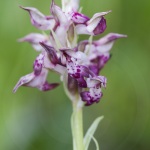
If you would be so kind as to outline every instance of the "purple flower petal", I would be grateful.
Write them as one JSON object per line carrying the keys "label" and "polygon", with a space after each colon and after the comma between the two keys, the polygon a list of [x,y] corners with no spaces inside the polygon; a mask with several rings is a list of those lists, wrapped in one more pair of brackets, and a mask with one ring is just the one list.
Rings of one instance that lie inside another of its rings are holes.
{"label": "purple flower petal", "polygon": [[81,87],[86,88],[87,86],[87,84],[84,78],[85,76],[86,78],[89,77],[90,73],[88,68],[87,67],[80,64],[82,61],[80,60],[82,56],[82,52],[77,52],[67,49],[62,49],[61,51],[66,58],[66,63],[67,71],[69,75],[70,76],[76,79],[78,82],[79,87]]}
{"label": "purple flower petal", "polygon": [[67,25],[68,24],[68,20],[65,14],[61,9],[61,8],[54,4],[54,1],[52,1],[51,8],[51,12],[55,19],[58,25]]}
{"label": "purple flower petal", "polygon": [[39,55],[34,62],[33,69],[34,67],[34,73],[36,76],[40,75],[41,72],[43,67],[44,59],[44,55],[42,53],[40,54]]}
{"label": "purple flower petal", "polygon": [[41,91],[48,91],[53,89],[57,87],[58,86],[60,85],[57,83],[49,83],[46,81],[40,88]]}
{"label": "purple flower petal", "polygon": [[89,77],[89,69],[85,66],[77,64],[77,59],[72,59],[74,58],[68,59],[67,57],[67,70],[69,74],[73,77],[77,79],[77,78],[81,78],[82,76],[87,77]]}
{"label": "purple flower petal", "polygon": [[[105,46],[105,48],[109,50],[106,51],[109,51],[113,45],[113,44],[115,41],[116,40],[120,38],[126,38],[127,36],[122,34],[114,33],[110,33],[105,36],[96,41],[95,41],[92,43],[98,46],[96,47],[100,46],[98,47]],[[106,47],[108,44],[108,46],[111,45],[111,47],[109,48]]]}
{"label": "purple flower petal", "polygon": [[54,21],[53,17],[43,15],[38,9],[31,7],[24,7],[20,6],[21,8],[29,12],[31,20],[32,25],[41,30],[49,30],[54,28],[55,24],[55,19]]}
{"label": "purple flower petal", "polygon": [[83,88],[87,88],[87,84],[83,76],[79,77],[81,78],[77,78],[78,83],[79,87]]}
{"label": "purple flower petal", "polygon": [[96,13],[97,14],[93,15],[93,17],[84,24],[77,24],[76,27],[77,34],[83,34],[94,35],[101,34],[106,28],[106,21],[103,16],[109,13],[111,11],[106,12]]}
{"label": "purple flower petal", "polygon": [[77,48],[78,50],[83,52],[86,53],[88,49],[87,57],[90,62],[88,66],[91,71],[96,75],[98,75],[100,71],[105,65],[110,58],[110,56],[111,56],[109,52],[111,49],[116,39],[123,38],[127,36],[125,35],[123,35],[115,33],[109,33],[109,34],[100,39],[96,41],[91,42],[93,43],[89,43],[89,41],[85,40],[86,41],[82,41],[79,43]]}
{"label": "purple flower petal", "polygon": [[58,6],[54,4],[54,1],[52,1],[51,8],[51,12],[54,17],[56,21],[56,25],[54,30],[57,38],[58,38],[59,43],[60,41],[61,46],[66,47],[67,43],[67,32],[69,28],[71,22],[70,21],[62,10]]}
{"label": "purple flower petal", "polygon": [[36,51],[42,51],[43,50],[41,46],[40,47],[39,42],[49,43],[48,38],[47,36],[40,34],[36,33],[33,33],[29,34],[24,37],[19,39],[18,41],[21,42],[29,42]]}
{"label": "purple flower petal", "polygon": [[106,28],[106,21],[103,16],[100,21],[96,27],[93,31],[94,35],[96,35],[100,34],[104,32]]}
{"label": "purple flower petal", "polygon": [[110,54],[106,54],[104,55],[98,56],[93,59],[91,59],[91,64],[89,66],[90,70],[91,70],[96,74],[94,75],[98,75],[100,71],[105,65],[110,58]]}
{"label": "purple flower petal", "polygon": [[84,62],[84,64],[87,64],[85,62],[87,62],[88,64],[88,60],[86,54],[80,51],[77,51],[73,49],[69,49],[65,48],[67,49],[60,49],[60,52],[62,52],[64,56],[65,55],[67,57],[71,58],[71,57],[78,60],[78,63],[80,63]]}
{"label": "purple flower petal", "polygon": [[72,15],[72,18],[71,18],[73,22],[78,24],[82,24],[86,23],[89,19],[88,17],[83,14],[76,12],[75,11]]}
{"label": "purple flower petal", "polygon": [[124,38],[128,36],[120,34],[114,33],[110,33],[108,34],[102,38],[98,39],[100,40],[94,41],[93,40],[93,44],[97,45],[96,46],[96,48],[99,52],[104,53],[109,52],[111,49],[115,41],[116,40],[120,38]]}
{"label": "purple flower petal", "polygon": [[93,16],[88,22],[88,24],[92,24],[100,21],[102,17],[106,15],[112,11],[110,10],[111,11],[97,13],[93,15]]}
{"label": "purple flower petal", "polygon": [[91,92],[87,91],[81,92],[80,94],[81,98],[85,103],[86,101],[85,106],[89,106],[96,102],[97,104],[99,102],[103,94],[101,93],[103,92],[93,92],[95,90],[92,91],[91,89]]}
{"label": "purple flower petal", "polygon": [[73,62],[68,62],[67,65],[67,70],[69,75],[77,80],[78,82],[79,87],[86,88],[87,86],[87,84],[84,78],[85,77],[89,77],[90,73],[89,74],[89,69],[86,67],[81,65],[77,65]]}
{"label": "purple flower petal", "polygon": [[42,42],[40,42],[40,45],[46,50],[48,57],[53,64],[58,64],[59,62],[59,60],[57,56],[56,51],[53,47],[49,46]]}
{"label": "purple flower petal", "polygon": [[87,103],[84,105],[88,106],[94,103],[94,102],[98,103],[102,96],[103,95],[101,91],[101,86],[106,87],[106,83],[107,81],[105,77],[103,76],[94,76],[96,77],[89,78],[88,77],[86,81],[87,85],[88,89],[89,87],[89,91],[84,91],[80,93],[81,99]]}
{"label": "purple flower petal", "polygon": [[82,34],[93,35],[93,33],[89,32],[88,33],[87,26],[84,24],[78,24],[75,26],[76,28],[75,27],[77,34]]}
{"label": "purple flower petal", "polygon": [[25,85],[34,79],[35,76],[34,73],[30,73],[30,74],[24,76],[20,78],[20,79],[14,88],[13,90],[14,94],[20,86]]}
{"label": "purple flower petal", "polygon": [[48,70],[43,68],[40,74],[39,75],[35,75],[34,72],[31,73],[20,78],[20,79],[16,85],[13,90],[13,92],[16,92],[19,87],[22,86],[34,87],[40,89],[38,90],[45,91],[50,90],[58,86],[58,84],[56,83],[51,84],[47,83],[46,78],[47,78]]}
{"label": "purple flower petal", "polygon": [[100,82],[101,86],[105,87],[106,89],[107,78],[104,76],[96,76],[92,78],[92,80],[96,80]]}
{"label": "purple flower petal", "polygon": [[100,70],[97,64],[91,64],[90,66],[89,64],[89,69],[96,75],[98,75]]}

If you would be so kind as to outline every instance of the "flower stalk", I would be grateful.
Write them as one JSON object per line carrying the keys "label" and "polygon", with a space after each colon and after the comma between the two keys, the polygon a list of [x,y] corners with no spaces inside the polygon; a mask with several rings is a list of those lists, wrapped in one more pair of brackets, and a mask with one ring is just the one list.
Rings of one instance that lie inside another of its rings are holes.
{"label": "flower stalk", "polygon": [[84,150],[83,137],[83,120],[82,107],[80,107],[78,106],[78,102],[73,102],[73,108],[72,123],[72,127],[73,143],[73,150]]}

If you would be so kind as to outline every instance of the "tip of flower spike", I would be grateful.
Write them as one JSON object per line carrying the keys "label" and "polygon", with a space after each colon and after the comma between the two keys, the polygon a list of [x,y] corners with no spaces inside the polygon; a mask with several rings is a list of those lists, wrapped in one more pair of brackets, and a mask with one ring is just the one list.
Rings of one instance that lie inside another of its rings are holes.
{"label": "tip of flower spike", "polygon": [[20,5],[19,7],[22,9],[27,10],[27,8]]}

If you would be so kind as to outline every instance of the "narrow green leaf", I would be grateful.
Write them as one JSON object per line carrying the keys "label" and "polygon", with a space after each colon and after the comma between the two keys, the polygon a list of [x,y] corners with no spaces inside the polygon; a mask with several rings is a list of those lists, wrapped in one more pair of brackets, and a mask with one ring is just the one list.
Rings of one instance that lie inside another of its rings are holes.
{"label": "narrow green leaf", "polygon": [[96,148],[96,150],[99,150],[99,145],[97,141],[94,137],[93,135],[92,138],[95,144]]}
{"label": "narrow green leaf", "polygon": [[83,8],[84,7],[80,7],[78,12],[81,13]]}
{"label": "narrow green leaf", "polygon": [[90,127],[87,132],[84,138],[84,144],[85,150],[88,150],[89,145],[94,134],[98,126],[98,125],[100,122],[104,117],[105,116],[100,116],[102,117],[99,117],[96,119],[95,120]]}

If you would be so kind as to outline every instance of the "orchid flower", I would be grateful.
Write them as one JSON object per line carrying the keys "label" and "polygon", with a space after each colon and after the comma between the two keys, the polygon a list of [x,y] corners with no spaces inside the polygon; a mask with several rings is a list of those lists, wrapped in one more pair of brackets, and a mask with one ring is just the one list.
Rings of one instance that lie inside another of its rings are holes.
{"label": "orchid flower", "polygon": [[[62,0],[62,8],[61,8],[55,4],[54,0],[52,0],[50,8],[51,15],[45,15],[37,9],[32,7],[26,7],[20,6],[21,8],[29,13],[30,17],[31,24],[38,29],[42,31],[43,34],[37,33],[31,33],[22,38],[17,41],[22,42],[27,42],[31,44],[34,50],[40,53],[35,60],[33,64],[33,72],[24,76],[20,78],[18,82],[14,88],[13,92],[16,92],[19,87],[22,86],[34,87],[42,91],[48,91],[53,89],[57,87],[60,83],[48,83],[47,78],[49,71],[53,71],[60,75],[60,79],[63,83],[65,91],[67,95],[73,103],[74,110],[73,108],[72,125],[73,141],[74,150],[83,150],[85,146],[86,150],[87,150],[89,143],[92,138],[98,124],[102,118],[98,118],[93,124],[87,133],[83,142],[82,115],[82,106],[89,106],[100,101],[103,95],[102,88],[106,88],[107,78],[100,74],[102,69],[110,58],[110,51],[114,43],[117,39],[126,37],[126,35],[119,34],[115,33],[110,33],[103,37],[98,40],[92,40],[94,36],[99,35],[104,32],[107,26],[105,16],[112,11],[100,12],[94,14],[91,18],[83,13],[79,12],[79,0]],[[78,42],[78,36],[81,34],[85,34],[91,37],[87,40]],[[45,30],[49,31],[49,35],[46,35]]]}
{"label": "orchid flower", "polygon": [[[103,17],[111,11],[102,12],[94,14],[91,19],[87,16],[83,14],[78,12],[79,5],[79,1],[71,0],[63,0],[62,3],[63,7],[62,9],[58,6],[52,0],[51,8],[50,6],[51,15],[47,16],[41,13],[38,9],[30,7],[20,7],[29,12],[32,25],[41,30],[49,30],[51,31],[49,36],[44,34],[32,33],[18,40],[21,42],[29,42],[33,47],[37,51],[42,52],[35,61],[34,66],[34,72],[28,75],[21,78],[15,87],[14,92],[21,86],[24,85],[39,88],[41,91],[41,87],[46,83],[45,79],[49,70],[56,71],[62,77],[67,76],[76,82],[78,86],[74,88],[80,89],[79,94],[81,98],[86,105],[90,105],[97,101],[98,103],[102,96],[102,91],[101,89],[103,84],[106,85],[106,78],[102,76],[99,76],[100,71],[106,63],[110,58],[110,51],[116,39],[121,38],[126,36],[121,34],[111,33],[103,37],[96,41],[89,42],[88,40],[82,41],[77,45],[77,35],[80,34],[96,35],[100,34],[104,32],[106,28],[106,19]],[[46,88],[46,90],[50,90],[56,87],[54,83],[54,86],[50,88]],[[63,83],[68,85],[70,83]],[[72,41],[75,39],[74,44]],[[90,91],[86,91],[87,88]]]}

